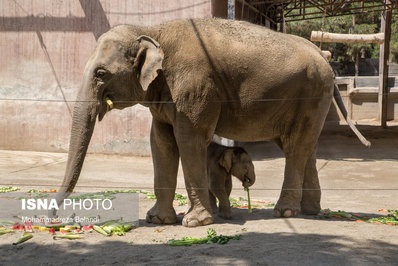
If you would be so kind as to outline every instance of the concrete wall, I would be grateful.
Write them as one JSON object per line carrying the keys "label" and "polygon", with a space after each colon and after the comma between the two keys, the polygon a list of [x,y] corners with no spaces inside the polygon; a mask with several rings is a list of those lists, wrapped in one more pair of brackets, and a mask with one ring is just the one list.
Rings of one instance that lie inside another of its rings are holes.
{"label": "concrete wall", "polygon": [[[81,80],[84,67],[96,44],[96,39],[111,27],[120,24],[154,25],[169,20],[185,18],[210,17],[225,17],[227,13],[227,0],[35,0],[25,1],[1,0],[0,9],[0,149],[47,151],[67,151],[69,142],[73,105]],[[140,105],[120,111],[115,110],[106,115],[103,121],[97,124],[89,149],[92,152],[146,155],[150,155],[149,136],[151,117],[149,111]],[[351,108],[354,119],[364,105],[370,110],[374,109],[373,95],[371,101],[365,105],[356,97]],[[341,118],[333,105],[327,120],[337,121]],[[256,21],[256,15],[246,9],[243,20]],[[395,100],[393,106],[389,108],[390,117],[397,117],[398,107]],[[241,20],[241,5],[237,2],[236,11],[236,18]],[[347,90],[343,90],[343,95],[349,104]]]}
{"label": "concrete wall", "polygon": [[[0,9],[0,149],[48,151],[66,151],[68,147],[71,122],[71,112],[81,80],[84,67],[96,44],[96,39],[111,27],[120,24],[154,25],[169,20],[186,18],[211,17],[212,4],[210,0],[37,0],[23,1],[1,0]],[[88,151],[97,152],[149,155],[149,136],[151,117],[149,111],[139,105],[122,111],[113,111],[106,116],[102,122],[97,125]]]}

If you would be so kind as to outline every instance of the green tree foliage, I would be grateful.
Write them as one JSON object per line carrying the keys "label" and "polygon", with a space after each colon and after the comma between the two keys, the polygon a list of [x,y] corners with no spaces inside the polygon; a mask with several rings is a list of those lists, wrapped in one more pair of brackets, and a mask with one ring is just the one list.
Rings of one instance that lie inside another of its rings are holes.
{"label": "green tree foliage", "polygon": [[394,16],[393,17],[391,32],[391,37],[390,48],[391,56],[392,56],[391,60],[397,63],[398,63],[398,14]]}
{"label": "green tree foliage", "polygon": [[[370,34],[380,32],[381,12],[373,11],[359,14],[333,17],[326,17],[323,24],[323,18],[302,21],[288,22],[287,25],[287,33],[294,34],[309,39],[312,31],[321,31],[323,26],[323,31],[334,33],[342,33],[347,34],[351,33],[360,34]],[[363,56],[367,58],[379,58],[379,46],[375,44],[356,44],[334,43],[322,43],[322,50],[329,50],[332,54],[332,60],[344,63],[347,62],[354,62],[357,55],[360,57]],[[398,61],[398,12],[394,11],[392,19],[392,32],[390,45],[391,49],[391,59],[396,62]],[[320,42],[314,43],[319,46]],[[308,11],[310,14],[311,10]]]}

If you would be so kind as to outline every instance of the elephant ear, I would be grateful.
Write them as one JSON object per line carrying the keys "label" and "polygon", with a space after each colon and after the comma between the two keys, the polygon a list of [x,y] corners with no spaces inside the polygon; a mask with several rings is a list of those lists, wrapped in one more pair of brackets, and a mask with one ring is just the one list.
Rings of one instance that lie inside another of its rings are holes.
{"label": "elephant ear", "polygon": [[233,150],[231,149],[226,149],[223,153],[220,159],[219,160],[219,165],[223,167],[229,174],[230,172],[232,167],[233,157]]}
{"label": "elephant ear", "polygon": [[162,70],[162,64],[164,56],[163,52],[160,47],[159,43],[158,43],[149,36],[142,35],[136,39],[140,44],[140,48],[133,66],[137,69],[137,77],[142,88],[145,92],[147,90],[151,82],[156,78],[158,74],[158,70]]}

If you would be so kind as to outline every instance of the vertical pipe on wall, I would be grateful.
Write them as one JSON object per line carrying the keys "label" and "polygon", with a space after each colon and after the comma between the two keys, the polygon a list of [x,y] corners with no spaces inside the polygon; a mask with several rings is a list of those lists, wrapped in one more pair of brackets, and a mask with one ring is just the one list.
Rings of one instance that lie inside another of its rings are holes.
{"label": "vertical pipe on wall", "polygon": [[228,17],[226,18],[234,20],[235,18],[235,0],[228,0]]}

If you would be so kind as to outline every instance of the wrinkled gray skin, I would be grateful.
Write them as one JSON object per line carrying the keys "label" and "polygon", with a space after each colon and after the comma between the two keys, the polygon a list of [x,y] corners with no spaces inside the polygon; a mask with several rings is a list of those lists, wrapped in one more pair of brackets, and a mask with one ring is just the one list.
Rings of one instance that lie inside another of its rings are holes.
{"label": "wrinkled gray skin", "polygon": [[67,167],[58,200],[72,191],[78,179],[97,117],[100,121],[109,109],[105,100],[108,96],[113,102],[113,109],[122,109],[138,103],[149,108],[153,118],[150,140],[154,166],[156,203],[147,213],[147,221],[154,223],[176,223],[176,214],[172,204],[175,191],[178,166],[181,157],[187,191],[192,207],[183,219],[183,226],[207,225],[213,222],[208,192],[208,180],[206,172],[206,149],[214,134],[238,141],[252,141],[275,140],[281,147],[286,157],[286,162],[282,192],[273,212],[276,217],[296,216],[300,212],[307,214],[316,214],[320,209],[320,190],[315,162],[316,145],[332,99],[334,76],[331,68],[316,46],[302,38],[280,33],[246,22],[217,19],[196,19],[170,22],[155,27],[121,26],[114,27],[99,38],[96,48],[85,68],[82,84],[74,109]]}
{"label": "wrinkled gray skin", "polygon": [[231,210],[229,198],[232,188],[232,175],[239,179],[244,187],[249,187],[253,185],[255,181],[255,175],[254,166],[250,156],[242,147],[226,147],[213,142],[211,142],[207,149],[207,170],[209,181],[209,192],[210,202],[213,213],[217,213],[216,197],[219,201],[219,206],[218,215],[226,219],[231,219]]}

